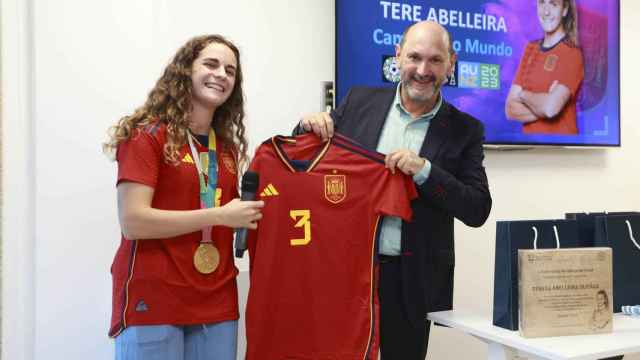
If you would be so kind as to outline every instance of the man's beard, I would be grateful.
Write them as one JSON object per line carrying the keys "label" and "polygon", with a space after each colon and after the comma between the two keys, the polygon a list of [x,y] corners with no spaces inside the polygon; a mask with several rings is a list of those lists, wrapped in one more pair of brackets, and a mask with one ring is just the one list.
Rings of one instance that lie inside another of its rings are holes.
{"label": "man's beard", "polygon": [[434,98],[439,92],[442,86],[442,83],[438,83],[437,79],[433,78],[430,84],[428,89],[424,90],[418,90],[411,87],[411,82],[404,82],[403,85],[405,92],[412,101],[419,102],[424,102]]}

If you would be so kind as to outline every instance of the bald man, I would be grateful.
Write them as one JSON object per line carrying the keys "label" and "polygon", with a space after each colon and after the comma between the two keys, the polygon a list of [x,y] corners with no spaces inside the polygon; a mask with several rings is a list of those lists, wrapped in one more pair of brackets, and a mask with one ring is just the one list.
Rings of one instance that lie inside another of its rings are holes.
{"label": "bald man", "polygon": [[426,356],[430,324],[426,319],[427,312],[452,309],[454,269],[454,252],[453,219],[457,218],[469,226],[480,227],[489,215],[492,202],[483,163],[484,156],[483,149],[484,128],[480,121],[456,109],[442,98],[441,87],[452,73],[456,58],[449,33],[436,22],[418,22],[407,29],[400,44],[396,46],[396,55],[402,80],[396,88],[353,88],[335,111],[305,116],[293,133],[312,131],[326,140],[336,131],[355,140],[367,148],[386,154],[386,167],[393,172],[399,171],[413,177],[419,196],[412,204],[413,221],[405,222],[395,217],[385,217],[380,228],[379,253],[380,347],[383,360],[423,360]]}

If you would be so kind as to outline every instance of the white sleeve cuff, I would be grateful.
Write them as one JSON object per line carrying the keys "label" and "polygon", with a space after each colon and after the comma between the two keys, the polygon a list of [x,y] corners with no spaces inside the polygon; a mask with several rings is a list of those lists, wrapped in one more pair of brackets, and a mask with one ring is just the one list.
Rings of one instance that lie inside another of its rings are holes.
{"label": "white sleeve cuff", "polygon": [[425,159],[425,163],[422,169],[417,173],[413,176],[413,179],[416,184],[421,185],[428,179],[430,174],[431,168],[431,164],[429,160]]}

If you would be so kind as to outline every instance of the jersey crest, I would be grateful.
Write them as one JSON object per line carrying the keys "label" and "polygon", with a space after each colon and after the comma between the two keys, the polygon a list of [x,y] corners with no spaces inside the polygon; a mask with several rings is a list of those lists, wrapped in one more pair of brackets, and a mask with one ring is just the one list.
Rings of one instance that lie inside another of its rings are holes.
{"label": "jersey crest", "polygon": [[549,72],[554,70],[558,61],[558,56],[554,54],[551,54],[546,57],[544,65],[544,69]]}
{"label": "jersey crest", "polygon": [[346,175],[324,175],[325,189],[325,198],[330,202],[336,204],[342,202],[346,197],[347,192]]}

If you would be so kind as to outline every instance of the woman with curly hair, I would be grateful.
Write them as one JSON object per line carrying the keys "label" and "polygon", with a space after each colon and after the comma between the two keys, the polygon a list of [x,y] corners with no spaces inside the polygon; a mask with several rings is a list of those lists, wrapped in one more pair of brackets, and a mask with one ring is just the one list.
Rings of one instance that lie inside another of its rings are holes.
{"label": "woman with curly hair", "polygon": [[105,150],[115,154],[118,165],[117,189],[119,218],[122,232],[121,241],[111,269],[113,280],[113,303],[110,336],[115,338],[117,360],[169,359],[173,360],[210,359],[236,359],[238,306],[236,276],[238,272],[233,262],[232,251],[233,228],[256,228],[256,223],[261,217],[262,201],[238,201],[238,174],[246,160],[247,143],[245,136],[241,66],[238,48],[219,34],[195,37],[181,47],[150,93],[145,103],[131,115],[123,117],[111,130],[110,140],[104,144]]}

